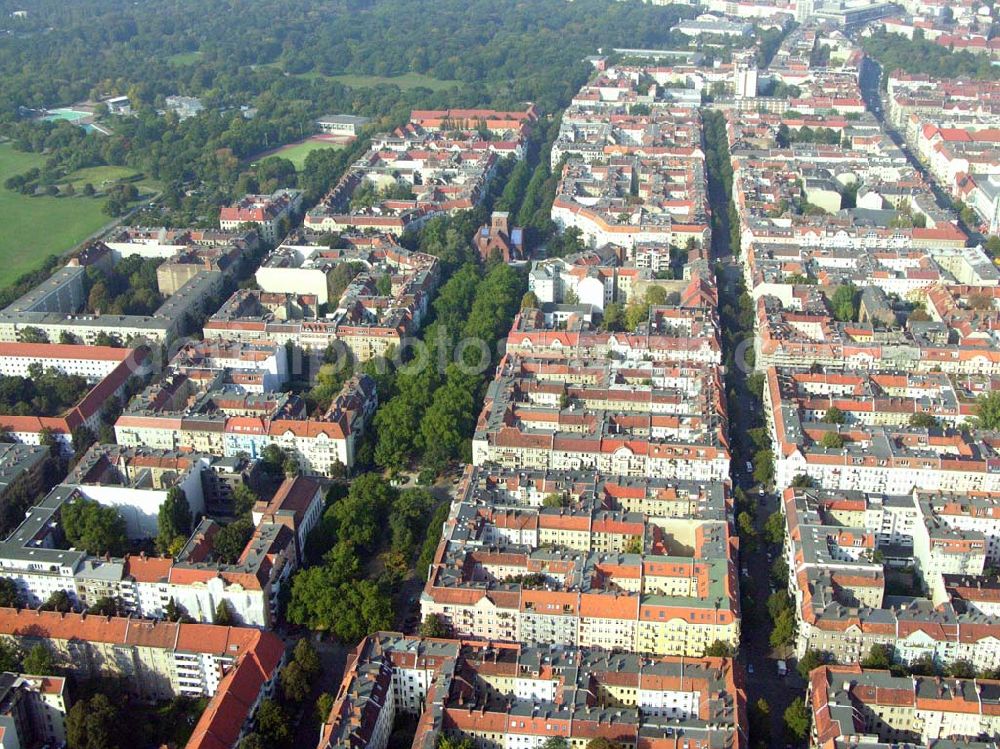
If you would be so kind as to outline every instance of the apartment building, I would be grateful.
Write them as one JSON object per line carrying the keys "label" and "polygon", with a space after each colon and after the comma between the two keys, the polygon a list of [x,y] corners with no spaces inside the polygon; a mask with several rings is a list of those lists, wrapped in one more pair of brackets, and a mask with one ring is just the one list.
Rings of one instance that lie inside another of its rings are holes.
{"label": "apartment building", "polygon": [[515,470],[470,467],[466,472],[434,560],[421,602],[422,616],[440,616],[456,636],[544,644],[566,644],[662,655],[700,656],[716,640],[737,647],[740,629],[734,539],[730,534],[731,508],[726,485],[647,478],[607,478],[590,471]]}
{"label": "apartment building", "polygon": [[0,504],[18,493],[28,497],[34,497],[42,487],[47,459],[50,455],[48,447],[40,445],[31,445],[20,443],[0,443]]}
{"label": "apartment building", "polygon": [[[594,246],[611,243],[628,248],[641,243],[658,243],[684,246],[691,240],[705,246],[710,240],[710,230],[704,218],[704,174],[703,155],[698,151],[689,158],[636,160],[626,157],[612,158],[608,164],[568,161],[564,167],[551,214],[552,219],[561,230],[572,227],[579,230],[584,241]],[[632,184],[638,184],[639,203],[626,201]],[[677,196],[694,196],[694,202]]]}
{"label": "apartment building", "polygon": [[[822,293],[812,286],[787,286],[787,302],[772,294],[761,295],[756,305],[755,366],[762,371],[769,367],[808,367],[819,365],[827,369],[863,369],[926,373],[941,372],[964,377],[995,376],[1000,374],[1000,350],[994,342],[987,314],[984,325],[971,328],[967,323],[982,312],[953,314],[962,307],[969,307],[965,299],[955,309],[945,302],[937,287],[930,287],[925,294],[925,306],[929,305],[931,318],[925,321],[907,320],[905,327],[889,327],[879,318],[866,318],[865,322],[841,322],[835,319]],[[886,310],[895,319],[899,318],[891,306]]]}
{"label": "apartment building", "polygon": [[[939,79],[921,75],[910,75],[897,71],[888,80],[887,113],[896,127],[903,133],[911,149],[917,154],[940,184],[953,198],[962,200],[975,210],[982,229],[992,235],[998,232],[997,178],[1000,173],[998,143],[1000,136],[1000,89],[993,81]],[[970,39],[947,34],[935,41],[959,49],[969,41],[969,51],[987,52],[989,43],[983,36],[972,44]]]}
{"label": "apartment building", "polygon": [[187,283],[202,273],[216,272],[225,278],[230,278],[241,268],[244,262],[245,248],[237,245],[207,246],[195,245],[182,251],[158,265],[156,270],[158,291],[165,296],[170,296],[176,293]]}
{"label": "apartment building", "polygon": [[991,680],[912,676],[893,676],[889,672],[862,668],[855,664],[818,667],[809,676],[809,703],[812,713],[811,746],[821,749],[875,749],[892,745],[918,745],[951,748],[986,749],[995,745],[995,738],[1000,730],[1000,682]]}
{"label": "apartment building", "polygon": [[[663,266],[662,254],[666,255],[666,267],[670,262],[669,247],[661,245],[644,245],[641,253],[635,254],[645,262],[644,267],[625,265],[622,248],[607,245],[595,250],[588,250],[565,257],[537,261],[533,264],[528,281],[529,288],[542,304],[563,303],[574,296],[579,304],[589,305],[596,311],[602,311],[606,305],[614,302],[625,305],[641,289],[648,288],[654,277],[654,266],[660,270]],[[655,248],[663,248],[661,253],[656,252]]]}
{"label": "apartment building", "polygon": [[[304,227],[316,232],[375,231],[398,236],[408,229],[417,228],[431,217],[474,208],[482,199],[499,160],[507,157],[522,160],[527,136],[538,115],[532,105],[525,112],[499,112],[491,110],[443,110],[413,111],[409,122],[392,132],[372,135],[372,147],[348,169],[341,179],[305,217]],[[359,190],[368,195],[362,200],[353,199]]]}
{"label": "apartment building", "polygon": [[77,488],[82,496],[106,506],[114,507],[126,522],[126,531],[130,539],[156,537],[159,510],[171,490],[183,491],[193,517],[198,517],[205,512],[204,480],[214,459],[208,455],[105,444],[94,444],[80,458],[63,483]]}
{"label": "apartment building", "polygon": [[178,348],[169,364],[171,370],[198,382],[217,382],[221,385],[237,386],[249,393],[261,394],[279,391],[289,378],[289,367],[286,347],[276,342],[264,340],[241,341],[224,338],[207,338],[200,341],[190,341]]}
{"label": "apartment building", "polygon": [[[55,487],[0,546],[0,575],[14,581],[22,600],[33,607],[43,604],[54,592],[64,591],[76,606],[88,606],[105,597],[118,601],[126,612],[159,620],[171,602],[197,621],[212,622],[220,605],[225,605],[235,620],[246,626],[268,628],[276,622],[279,595],[303,560],[304,540],[322,513],[324,491],[318,483],[306,477],[287,478],[272,498],[254,510],[255,531],[237,560],[228,563],[217,558],[212,541],[222,527],[213,520],[202,519],[175,558],[128,555],[122,558],[92,556],[69,546],[62,530],[61,512],[65,504],[86,498],[114,508],[127,520],[142,512],[143,490],[125,492],[111,483],[102,486],[66,484]],[[139,537],[152,537],[156,534],[155,513],[152,527]],[[93,461],[86,474],[95,474],[101,461]],[[139,494],[135,504],[129,504],[129,498]]]}
{"label": "apartment building", "polygon": [[0,674],[0,739],[5,747],[23,747],[42,744],[63,745],[66,741],[65,718],[72,704],[66,679],[60,676],[46,675],[32,675],[4,672]]}
{"label": "apartment building", "polygon": [[700,102],[699,79],[691,90],[682,76],[680,84],[670,85],[666,79],[658,80],[656,85],[640,90],[641,82],[656,76],[657,69],[608,67],[578,92],[563,117],[551,154],[552,168],[565,161],[550,216],[560,229],[577,228],[586,242],[595,248],[609,243],[628,249],[642,243],[659,243],[683,247],[690,241],[706,247],[710,239],[707,213],[704,153],[701,149],[701,125],[697,107]]}
{"label": "apartment building", "polygon": [[[959,660],[974,662],[982,669],[1000,664],[1000,656],[990,644],[1000,633],[1000,620],[991,606],[992,579],[982,577],[986,564],[996,565],[998,527],[992,517],[998,496],[945,495],[918,489],[906,495],[791,487],[783,492],[782,509],[786,524],[786,544],[783,551],[789,568],[789,588],[798,618],[796,651],[800,658],[808,649],[831,653],[841,663],[855,662],[866,655],[873,644],[888,646],[895,661],[910,663],[927,659],[940,666]],[[916,590],[911,596],[893,592],[886,586],[886,570],[912,568]]]}
{"label": "apartment building", "polygon": [[135,397],[115,423],[116,439],[119,445],[191,450],[227,457],[246,455],[257,459],[268,445],[274,444],[284,449],[306,475],[337,476],[353,466],[356,447],[377,406],[374,382],[365,375],[352,376],[321,417],[309,416],[301,396],[277,392],[255,393],[238,385],[225,383],[221,374],[209,381],[199,381],[185,374],[170,374]]}
{"label": "apartment building", "polygon": [[162,622],[144,622],[130,619],[2,608],[0,612],[0,639],[19,648],[45,644],[60,669],[81,679],[117,678],[139,699],[163,700],[178,696],[209,697],[208,705],[197,723],[185,749],[207,749],[236,746],[248,729],[261,701],[274,693],[277,678],[284,661],[284,645],[276,635],[248,628]]}
{"label": "apartment building", "polygon": [[695,363],[705,367],[721,363],[721,348],[718,341],[718,318],[714,308],[705,306],[706,298],[696,299],[685,296],[677,306],[656,306],[651,308],[648,320],[634,331],[601,331],[587,315],[587,307],[571,306],[572,313],[563,318],[535,309],[525,309],[515,318],[508,336],[506,351],[520,356],[557,361],[573,361],[579,359],[599,359],[675,363]]}
{"label": "apartment building", "polygon": [[273,245],[280,240],[279,229],[290,222],[291,217],[300,211],[304,194],[300,190],[280,189],[269,195],[246,195],[235,204],[221,208],[219,217],[220,227],[223,231],[236,231],[248,224],[256,226],[262,240]]}
{"label": "apartment building", "polygon": [[492,133],[506,133],[510,131],[523,132],[539,119],[538,109],[530,103],[524,111],[502,111],[482,108],[476,109],[416,110],[411,112],[410,121],[413,125],[429,131],[446,130],[470,130],[480,128]]}
{"label": "apartment building", "polygon": [[443,737],[469,740],[479,749],[507,749],[541,745],[547,738],[560,737],[573,749],[581,749],[592,739],[603,738],[626,747],[700,745],[736,749],[747,746],[745,695],[741,673],[729,659],[644,658],[583,649],[404,637],[394,633],[375,633],[358,646],[321,733],[319,749],[362,745],[374,749],[384,749],[396,715],[415,716],[418,728],[412,746],[430,749]]}
{"label": "apartment building", "polygon": [[729,465],[725,408],[718,370],[693,366],[644,366],[636,361],[598,360],[582,358],[561,363],[508,353],[500,363],[473,436],[473,461],[475,465],[494,464],[509,468],[586,469],[621,475],[721,481],[728,477]]}
{"label": "apartment building", "polygon": [[212,301],[223,285],[226,275],[218,270],[201,270],[181,285],[150,315],[115,315],[86,311],[85,280],[87,267],[72,261],[0,312],[0,342],[20,342],[28,332],[35,333],[39,331],[50,341],[58,341],[67,336],[89,346],[93,345],[99,336],[107,336],[129,347],[147,342],[166,343],[185,332],[188,320],[199,315]]}
{"label": "apartment building", "polygon": [[[774,444],[775,482],[779,487],[789,486],[797,475],[807,475],[825,488],[905,495],[914,487],[945,492],[1000,492],[997,468],[997,441],[993,433],[963,432],[953,428],[974,414],[976,393],[990,390],[993,378],[963,379],[938,373],[915,375],[856,371],[825,373],[770,367],[765,374],[764,405]],[[944,428],[910,426],[915,414],[933,415]],[[843,423],[830,423],[827,416],[832,408],[843,415]]]}
{"label": "apartment building", "polygon": [[[305,328],[323,326],[335,340],[352,342],[362,336],[364,328],[370,328],[370,338],[399,341],[399,336],[417,331],[427,311],[429,299],[439,280],[439,266],[436,257],[403,248],[391,236],[351,234],[340,238],[341,247],[330,248],[314,233],[303,231],[289,238],[263,261],[255,276],[260,289],[271,294],[288,293],[315,298],[317,305],[325,305],[328,311],[325,316],[316,315]],[[331,290],[337,295],[330,297],[332,276],[343,265],[355,270],[346,285]],[[213,318],[206,329],[217,330],[224,325],[223,321]],[[367,353],[367,347],[359,345],[355,357],[360,358]],[[384,283],[388,280],[388,294]]]}
{"label": "apartment building", "polygon": [[84,426],[96,434],[107,402],[122,399],[132,378],[144,376],[149,370],[149,348],[143,347],[133,349],[39,343],[0,343],[0,376],[31,377],[33,372],[53,370],[62,374],[83,377],[92,386],[77,403],[63,413],[50,415],[0,414],[4,427],[17,441],[32,445],[39,445],[44,430],[55,437],[65,452],[72,452],[72,431]]}

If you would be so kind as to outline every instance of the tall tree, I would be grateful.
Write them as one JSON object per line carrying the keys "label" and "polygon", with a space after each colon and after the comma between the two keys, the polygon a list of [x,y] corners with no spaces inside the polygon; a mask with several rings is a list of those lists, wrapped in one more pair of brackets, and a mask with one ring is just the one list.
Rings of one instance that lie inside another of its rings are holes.
{"label": "tall tree", "polygon": [[52,675],[56,673],[54,659],[52,653],[46,645],[40,643],[32,647],[25,656],[22,665],[22,669],[24,673],[35,675]]}
{"label": "tall tree", "polygon": [[158,512],[158,523],[157,548],[162,553],[167,553],[178,538],[185,540],[190,535],[192,520],[190,506],[183,490],[178,487],[172,487],[168,490],[167,495]]}
{"label": "tall tree", "polygon": [[126,526],[124,520],[113,507],[104,507],[93,501],[79,498],[63,504],[60,513],[64,532],[67,538],[75,547],[83,549],[92,554],[110,553],[114,555],[122,555],[127,547]]}
{"label": "tall tree", "polygon": [[99,693],[89,699],[80,701],[73,705],[66,718],[66,733],[67,743],[70,749],[118,749],[124,745],[121,741],[122,721],[118,711],[106,695]]}

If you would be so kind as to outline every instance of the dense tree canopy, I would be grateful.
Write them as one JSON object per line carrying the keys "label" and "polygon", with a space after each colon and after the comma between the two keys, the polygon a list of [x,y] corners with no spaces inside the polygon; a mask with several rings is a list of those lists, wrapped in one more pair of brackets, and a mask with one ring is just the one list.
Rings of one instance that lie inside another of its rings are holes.
{"label": "dense tree canopy", "polygon": [[[19,149],[48,153],[47,163],[8,187],[59,191],[67,175],[80,168],[106,165],[127,166],[163,183],[160,207],[143,210],[138,220],[146,225],[211,223],[215,207],[242,191],[271,189],[280,183],[305,189],[308,201],[315,201],[368,144],[363,137],[344,150],[321,149],[311,153],[297,173],[285,159],[267,158],[251,166],[254,156],[312,133],[316,115],[348,111],[374,118],[373,126],[384,130],[402,122],[412,108],[463,106],[521,107],[528,100],[553,113],[566,104],[590,71],[582,54],[616,46],[674,46],[688,43],[669,30],[679,18],[694,16],[694,8],[605,3],[601,0],[518,2],[514,0],[453,0],[431,3],[426,0],[304,0],[251,4],[234,14],[227,0],[124,5],[114,0],[80,0],[68,8],[59,0],[38,0],[0,51],[0,126]],[[110,135],[91,134],[68,122],[43,122],[17,118],[18,108],[54,107],[111,94],[128,95],[136,117],[109,117]],[[529,237],[548,221],[547,205],[538,201],[551,177],[545,160],[520,168],[503,204],[528,216]],[[165,97],[178,94],[200,97],[206,108],[199,116],[181,120],[173,113],[162,115]],[[109,190],[104,211],[117,216],[128,207],[136,186],[126,183]],[[409,73],[428,76],[428,87],[399,88],[391,77]],[[371,85],[345,85],[342,75],[382,76]],[[240,107],[253,107],[255,116],[247,118]]]}
{"label": "dense tree canopy", "polygon": [[163,297],[159,294],[156,270],[162,260],[143,258],[139,254],[122,259],[112,270],[89,268],[87,274],[88,291],[87,307],[88,311],[109,314],[149,315],[163,304]]}
{"label": "dense tree canopy", "polygon": [[979,397],[976,408],[976,414],[981,427],[987,429],[1000,429],[1000,392],[996,391],[991,392]]}
{"label": "dense tree canopy", "polygon": [[[495,364],[496,342],[506,331],[519,308],[524,292],[524,278],[509,266],[500,263],[484,273],[478,266],[469,262],[461,266],[441,288],[433,306],[434,322],[426,328],[423,337],[427,347],[424,357],[398,372],[394,380],[394,394],[381,407],[374,420],[377,436],[375,459],[380,466],[397,470],[405,467],[415,456],[422,456],[422,466],[433,474],[440,472],[448,461],[471,457],[471,437],[490,366]],[[446,237],[451,230],[442,224],[440,229]],[[441,371],[439,362],[451,362]]]}
{"label": "dense tree canopy", "polygon": [[55,673],[55,665],[53,655],[51,651],[45,644],[39,643],[30,649],[25,656],[22,664],[22,668],[25,673],[36,675],[51,675]]}
{"label": "dense tree canopy", "polygon": [[789,705],[786,709],[783,716],[787,735],[796,742],[802,741],[808,736],[810,721],[810,714],[809,710],[806,706],[802,697],[796,697]]}
{"label": "dense tree canopy", "polygon": [[113,507],[105,507],[93,501],[82,498],[78,498],[64,504],[61,509],[61,518],[66,539],[76,547],[93,554],[110,553],[114,555],[122,555],[127,545],[124,520]]}
{"label": "dense tree canopy", "polygon": [[66,375],[53,368],[43,370],[42,366],[37,362],[30,365],[28,376],[8,375],[0,378],[0,413],[15,415],[56,416],[75,406],[92,387],[85,378],[79,375]]}
{"label": "dense tree canopy", "polygon": [[116,749],[130,744],[123,735],[123,727],[117,710],[106,695],[99,693],[90,698],[76,702],[70,710],[66,719],[66,740],[70,749]]}
{"label": "dense tree canopy", "polygon": [[415,525],[413,532],[418,532],[430,500],[413,491],[400,493],[378,474],[367,473],[353,480],[347,495],[329,505],[315,533],[310,536],[308,553],[311,560],[321,557],[321,563],[301,570],[294,577],[287,612],[289,621],[314,629],[331,631],[341,641],[355,641],[373,631],[390,628],[393,620],[392,604],[385,584],[378,580],[364,579],[362,556],[369,557],[386,537],[382,530],[388,516],[393,543],[414,544],[411,539],[403,537],[401,527],[408,521],[394,519],[397,512]]}
{"label": "dense tree canopy", "polygon": [[[448,0],[431,4],[421,0],[295,0],[247,5],[236,15],[224,0],[130,6],[108,0],[88,0],[67,6],[58,0],[38,0],[21,26],[24,35],[12,37],[0,62],[0,103],[6,112],[21,106],[47,106],[82,99],[96,90],[130,95],[134,105],[155,103],[161,97],[176,93],[205,96],[214,104],[246,103],[233,97],[240,91],[265,91],[286,74],[295,82],[311,84],[321,75],[352,73],[391,76],[411,72],[426,74],[492,98],[539,101],[575,91],[580,81],[570,76],[585,51],[624,45],[655,47],[665,43],[677,18],[694,15],[694,10],[629,4],[620,8],[595,0],[582,0],[573,6],[552,0],[529,3]],[[47,28],[58,34],[61,42],[55,51],[38,37]],[[175,63],[171,55],[188,55]]]}
{"label": "dense tree canopy", "polygon": [[217,559],[223,563],[232,564],[238,560],[253,533],[254,526],[250,516],[239,518],[220,529],[213,540],[213,548]]}
{"label": "dense tree canopy", "polygon": [[953,77],[974,78],[996,80],[1000,75],[1000,71],[990,63],[989,56],[962,51],[956,52],[936,43],[925,40],[920,33],[912,41],[901,35],[879,32],[863,40],[864,51],[880,62],[887,73],[898,70],[913,74],[920,73],[949,78]]}

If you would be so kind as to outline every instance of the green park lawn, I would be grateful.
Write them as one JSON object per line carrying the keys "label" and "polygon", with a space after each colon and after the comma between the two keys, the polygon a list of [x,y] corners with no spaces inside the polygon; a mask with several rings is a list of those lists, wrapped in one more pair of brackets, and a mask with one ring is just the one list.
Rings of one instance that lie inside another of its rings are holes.
{"label": "green park lawn", "polygon": [[69,175],[66,181],[72,184],[76,192],[82,190],[85,184],[90,183],[99,192],[119,181],[132,179],[139,173],[127,167],[117,166],[100,166],[80,169]]}
{"label": "green park lawn", "polygon": [[38,267],[49,255],[65,253],[111,220],[102,213],[103,198],[71,197],[29,197],[6,189],[1,185],[6,179],[43,163],[44,156],[16,151],[8,144],[0,144],[0,242],[0,287],[5,287],[21,275]]}
{"label": "green park lawn", "polygon": [[197,50],[189,52],[178,53],[168,56],[166,59],[167,62],[174,65],[189,65],[198,61],[202,55],[202,51]]}
{"label": "green park lawn", "polygon": [[[327,75],[318,71],[307,71],[309,72],[291,74],[295,77],[306,80],[318,79],[336,81],[353,88],[364,88],[382,85],[394,85],[403,90],[407,90],[419,87],[427,88],[433,91],[441,91],[459,85],[459,81],[451,80],[442,80],[429,75],[413,72],[409,72],[396,76],[363,75],[357,74],[345,74]],[[281,68],[279,63],[273,62],[252,66],[258,69],[265,68]]]}
{"label": "green park lawn", "polygon": [[332,76],[326,76],[331,80],[335,80],[348,86],[356,88],[371,87],[383,84],[395,85],[402,90],[407,90],[419,87],[427,88],[433,91],[442,91],[457,85],[457,81],[441,80],[424,74],[409,72],[400,76],[388,77],[381,76],[345,74]]}

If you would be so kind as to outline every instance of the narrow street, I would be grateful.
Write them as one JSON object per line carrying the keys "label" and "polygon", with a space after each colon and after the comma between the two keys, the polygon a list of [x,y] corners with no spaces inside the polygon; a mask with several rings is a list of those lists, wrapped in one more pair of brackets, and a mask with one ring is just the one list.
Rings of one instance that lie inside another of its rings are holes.
{"label": "narrow street", "polygon": [[[755,507],[754,521],[759,542],[754,550],[740,549],[740,584],[749,588],[754,604],[751,610],[742,612],[742,642],[739,658],[746,670],[747,703],[753,705],[762,698],[769,704],[771,719],[770,746],[784,746],[783,713],[790,703],[805,692],[805,682],[795,670],[793,662],[788,662],[788,674],[784,678],[778,675],[777,662],[783,654],[774,652],[769,641],[772,624],[765,605],[771,590],[769,549],[762,536],[764,525],[771,513],[778,509],[777,496],[770,492],[760,495],[760,487],[745,469],[746,461],[751,459],[748,450],[741,451],[740,446],[747,443],[746,434],[755,424],[761,405],[747,386],[747,373],[735,366],[727,375],[726,382],[736,393],[736,408],[729,413],[733,459],[731,476],[734,488],[740,487]],[[741,269],[738,261],[728,254],[721,263],[721,272],[719,276],[720,307],[727,305],[737,308],[741,282]]]}
{"label": "narrow street", "polygon": [[[954,205],[951,197],[944,191],[931,173],[910,149],[903,136],[887,118],[880,90],[880,84],[883,71],[878,62],[865,56],[859,78],[859,87],[867,108],[881,125],[885,133],[902,152],[911,166],[925,179],[939,207],[949,209]],[[959,218],[959,224],[971,238],[982,241],[978,231],[973,227],[966,226]]]}

